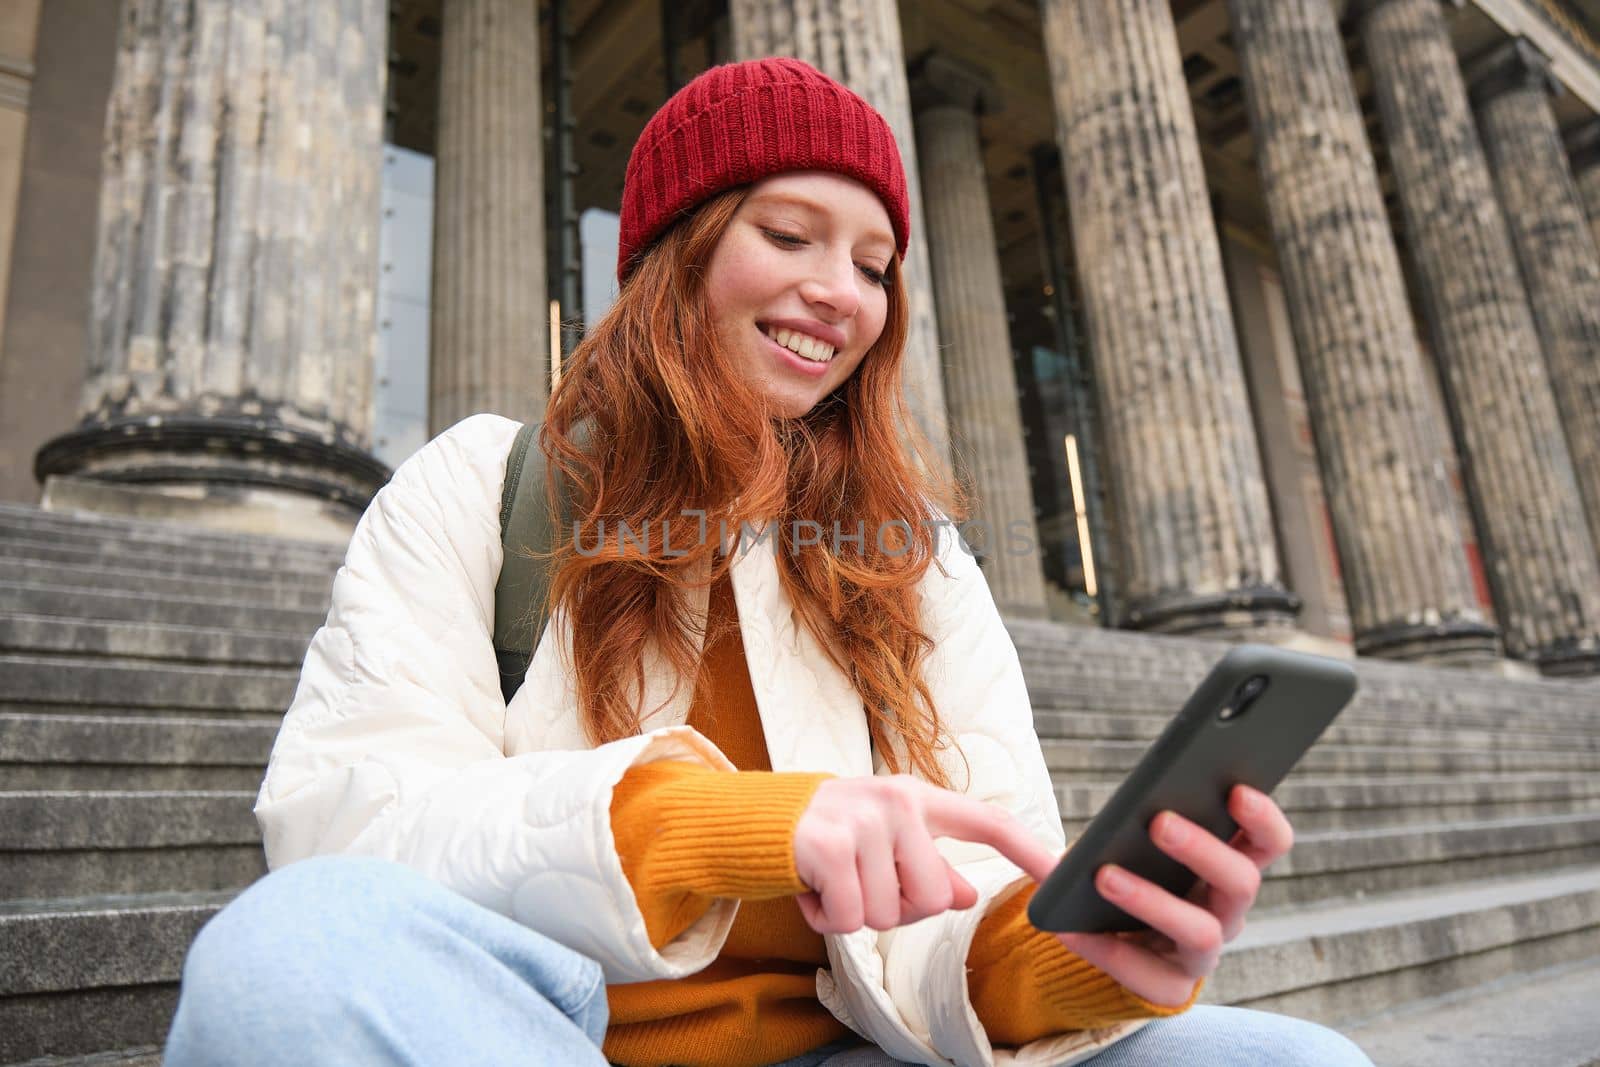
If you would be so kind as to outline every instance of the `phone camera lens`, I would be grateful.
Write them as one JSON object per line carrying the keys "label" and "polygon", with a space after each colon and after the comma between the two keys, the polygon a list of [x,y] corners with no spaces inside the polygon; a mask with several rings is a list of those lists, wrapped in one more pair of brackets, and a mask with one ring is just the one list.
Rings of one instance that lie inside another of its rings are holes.
{"label": "phone camera lens", "polygon": [[1268,679],[1264,676],[1257,675],[1249,678],[1239,686],[1232,699],[1219,713],[1219,718],[1225,721],[1234,719],[1243,714],[1256,700],[1267,687]]}

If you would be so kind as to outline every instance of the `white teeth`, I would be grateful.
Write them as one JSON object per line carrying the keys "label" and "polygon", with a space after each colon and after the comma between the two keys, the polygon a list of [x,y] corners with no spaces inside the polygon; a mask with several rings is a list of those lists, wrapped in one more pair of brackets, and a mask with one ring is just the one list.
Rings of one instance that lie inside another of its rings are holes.
{"label": "white teeth", "polygon": [[833,346],[798,332],[782,328],[774,329],[766,328],[763,330],[779,344],[790,349],[808,360],[823,362],[830,361],[835,352]]}

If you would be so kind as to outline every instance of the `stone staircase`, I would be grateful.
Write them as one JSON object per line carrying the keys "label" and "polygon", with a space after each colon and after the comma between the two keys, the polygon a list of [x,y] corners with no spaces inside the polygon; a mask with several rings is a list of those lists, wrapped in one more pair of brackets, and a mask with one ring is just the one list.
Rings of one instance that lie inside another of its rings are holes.
{"label": "stone staircase", "polygon": [[[280,715],[291,699],[305,645],[323,618],[340,551],[327,546],[0,505],[0,1062],[157,1064],[185,951],[200,926],[264,870],[252,806]],[[1298,827],[1296,850],[1270,871],[1259,908],[1206,990],[1207,1001],[1255,1005],[1344,1025],[1405,1004],[1600,957],[1600,684],[1514,680],[1362,661],[1360,697],[1276,795]],[[1095,811],[1225,645],[1019,621],[1012,624],[1070,833]]]}
{"label": "stone staircase", "polygon": [[199,928],[235,894],[266,871],[252,808],[279,720],[289,702],[309,638],[322,620],[342,548],[204,531],[151,522],[60,514],[0,505],[0,1061],[155,1064],[173,1011],[184,953]]}

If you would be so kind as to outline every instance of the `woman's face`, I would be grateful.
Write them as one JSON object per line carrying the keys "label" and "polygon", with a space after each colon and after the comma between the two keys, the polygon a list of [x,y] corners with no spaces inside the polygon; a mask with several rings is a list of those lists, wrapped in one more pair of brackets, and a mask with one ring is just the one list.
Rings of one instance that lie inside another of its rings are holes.
{"label": "woman's face", "polygon": [[754,184],[721,238],[708,266],[708,297],[720,339],[752,383],[766,392],[783,418],[798,418],[848,379],[883,331],[888,299],[882,280],[896,248],[887,209],[869,187],[849,177],[825,171],[802,171],[775,175]]}

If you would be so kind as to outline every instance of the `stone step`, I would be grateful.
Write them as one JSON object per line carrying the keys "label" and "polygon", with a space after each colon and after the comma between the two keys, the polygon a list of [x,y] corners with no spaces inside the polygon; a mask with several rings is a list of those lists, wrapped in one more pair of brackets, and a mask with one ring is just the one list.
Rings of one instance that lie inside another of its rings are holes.
{"label": "stone step", "polygon": [[46,899],[77,896],[245,887],[267,871],[254,815],[255,792],[175,792],[105,791],[101,792],[0,792],[0,899]]}
{"label": "stone step", "polygon": [[186,717],[119,717],[104,715],[38,715],[0,712],[0,788],[11,790],[129,789],[138,790],[258,790],[278,727],[278,722]]}
{"label": "stone step", "polygon": [[42,902],[0,902],[0,1062],[7,1063],[38,1057],[96,1053],[109,1049],[162,1044],[177,1000],[177,985],[186,951],[201,927],[239,891],[233,890],[79,898]]}
{"label": "stone step", "polygon": [[272,561],[303,560],[319,566],[325,561],[335,566],[342,557],[345,547],[314,540],[300,540],[267,535],[219,530],[173,522],[151,521],[92,513],[47,511],[34,507],[0,503],[0,541],[12,536],[114,547],[118,545],[168,549],[229,552]]}
{"label": "stone step", "polygon": [[[1600,864],[1515,878],[1483,880],[1350,902],[1255,913],[1224,955],[1218,970],[1201,993],[1203,1002],[1234,1004],[1285,1013],[1337,1026],[1407,1002],[1481,984],[1514,973],[1600,956]],[[1475,1057],[1466,1062],[1496,1062]]]}
{"label": "stone step", "polygon": [[[1595,708],[1600,705],[1600,688],[1576,700],[1564,691],[1554,695],[1533,689],[1520,693],[1504,693],[1495,701],[1460,693],[1458,699],[1442,705],[1417,700],[1410,694],[1362,690],[1340,714],[1339,722],[1371,722],[1488,729],[1547,731],[1586,731],[1592,728]],[[1023,667],[1032,705],[1039,711],[1062,713],[1112,713],[1157,711],[1169,717],[1176,714],[1191,693],[1193,685],[1165,686],[1140,680],[1133,674],[1105,683],[1065,682],[1027,664]]]}
{"label": "stone step", "polygon": [[[1234,646],[1232,642],[1209,638],[1146,634],[1128,630],[1069,626],[1046,622],[1044,632],[1035,621],[1007,617],[1003,620],[1021,658],[1082,670],[1086,678],[1113,676],[1127,663],[1140,663],[1157,679],[1186,679],[1192,684]],[[1448,667],[1339,654],[1376,686],[1409,686],[1420,677],[1442,676],[1460,680],[1464,685],[1478,679],[1493,686],[1515,686],[1527,684],[1527,678],[1505,675],[1492,668]],[[1557,687],[1585,684],[1578,678],[1538,678],[1535,683]]]}
{"label": "stone step", "polygon": [[312,581],[297,579],[278,580],[267,572],[254,577],[223,580],[153,574],[127,569],[85,569],[69,565],[0,558],[0,582],[26,586],[61,586],[116,590],[301,610],[326,610],[331,594],[331,578]]}
{"label": "stone step", "polygon": [[1391,893],[1427,887],[1444,887],[1464,881],[1512,876],[1584,865],[1600,865],[1600,813],[1582,812],[1530,818],[1299,833],[1290,853],[1267,869],[1258,904],[1265,908]]}
{"label": "stone step", "polygon": [[[1590,811],[1600,808],[1600,775],[1531,772],[1483,776],[1418,776],[1369,779],[1332,778],[1292,775],[1272,795],[1300,833],[1330,830],[1374,828],[1424,823],[1465,822]],[[1067,833],[1074,835],[1104,806],[1121,781],[1110,779],[1092,781],[1074,777],[1057,780],[1057,795]]]}
{"label": "stone step", "polygon": [[152,660],[300,669],[310,637],[280,632],[171,625],[121,620],[100,621],[25,614],[0,614],[0,651],[67,654]]}
{"label": "stone step", "polygon": [[1528,974],[1518,974],[1395,1008],[1343,1030],[1377,1064],[1404,1064],[1408,1067],[1455,1067],[1467,1063],[1519,1064],[1528,1067],[1591,1067],[1600,1061],[1600,1028],[1594,1020],[1594,1006],[1600,1003],[1600,956],[1547,968]]}
{"label": "stone step", "polygon": [[[1174,709],[1230,646],[1221,642],[1172,637],[1153,638],[1124,631],[1050,626],[1050,638],[1043,643],[1030,634],[1039,624],[1007,619],[1007,623],[1026,674],[1040,684],[1061,688],[1069,698],[1076,691],[1094,692],[1110,699],[1121,693],[1134,692],[1161,698]],[[1533,696],[1541,707],[1559,708],[1580,717],[1600,699],[1600,679],[1514,679],[1487,672],[1442,669],[1363,658],[1352,662],[1361,681],[1357,703],[1363,700],[1444,713],[1464,707],[1492,711],[1515,711]]]}
{"label": "stone step", "polygon": [[[1299,834],[1402,828],[1441,822],[1468,822],[1507,819],[1535,819],[1581,813],[1600,814],[1600,796],[1578,800],[1538,801],[1476,805],[1451,805],[1434,808],[1416,807],[1384,809],[1368,812],[1343,813],[1336,810],[1288,813],[1295,830]],[[1063,829],[1070,841],[1087,827],[1093,812],[1077,817],[1063,816]]]}
{"label": "stone step", "polygon": [[[1589,799],[1575,810],[1550,804],[1550,810],[1510,816],[1491,808],[1498,817],[1476,817],[1448,823],[1441,812],[1418,811],[1414,818],[1355,823],[1336,829],[1310,829],[1307,820],[1289,811],[1296,828],[1296,842],[1291,853],[1267,869],[1259,899],[1260,907],[1274,907],[1359,897],[1450,884],[1456,881],[1514,875],[1600,862],[1600,805]],[[1070,837],[1081,830],[1084,820],[1074,820],[1065,827]]]}
{"label": "stone step", "polygon": [[137,570],[143,572],[220,579],[272,576],[329,583],[338,566],[312,565],[296,560],[264,560],[243,555],[232,558],[201,550],[178,548],[171,550],[138,549],[121,546],[109,548],[19,537],[0,536],[0,557],[66,566],[89,570],[106,569]]}
{"label": "stone step", "polygon": [[0,582],[0,602],[6,612],[103,621],[130,621],[237,630],[272,631],[307,636],[315,632],[326,618],[327,608],[286,608],[209,599],[193,596],[170,596],[150,593],[108,590],[76,585],[36,586]]}
{"label": "stone step", "polygon": [[0,705],[59,706],[66,708],[94,705],[155,709],[177,712],[195,709],[281,714],[289,705],[300,674],[297,667],[238,667],[226,665],[167,664],[76,655],[44,656],[7,652],[0,654]]}
{"label": "stone step", "polygon": [[256,793],[239,791],[24,791],[0,793],[0,850],[11,852],[98,849],[147,849],[171,846],[259,844],[261,838],[251,811]]}
{"label": "stone step", "polygon": [[[1434,774],[1449,772],[1600,771],[1600,753],[1551,750],[1503,750],[1481,751],[1431,748],[1398,748],[1317,743],[1302,759],[1295,773],[1349,776],[1355,775]],[[1040,739],[1046,763],[1052,772],[1101,776],[1121,774],[1131,769],[1149,746],[1145,741],[1068,741]]]}
{"label": "stone step", "polygon": [[24,1061],[11,1067],[162,1067],[163,1049],[159,1046],[144,1046],[142,1047],[82,1055],[64,1056],[48,1056]]}
{"label": "stone step", "polygon": [[[1464,713],[1446,716],[1400,707],[1368,707],[1351,708],[1339,715],[1330,729],[1359,727],[1405,731],[1423,730],[1446,736],[1492,735],[1498,738],[1526,737],[1535,745],[1563,744],[1563,739],[1579,737],[1592,738],[1595,734],[1593,723],[1553,715],[1550,719],[1522,718]],[[1151,716],[1162,726],[1177,714],[1175,706],[1164,707],[1154,702],[1142,704],[1126,700],[1121,707],[1064,707],[1049,701],[1034,701],[1033,706],[1041,735],[1051,735],[1068,716]]]}
{"label": "stone step", "polygon": [[162,1048],[157,1045],[147,1045],[140,1048],[125,1048],[105,1053],[91,1053],[84,1056],[43,1056],[16,1064],[10,1067],[162,1067]]}
{"label": "stone step", "polygon": [[109,790],[124,789],[166,791],[198,790],[205,791],[247,791],[259,788],[264,776],[264,768],[221,765],[191,765],[43,764],[10,765],[0,763],[0,786],[21,790]]}
{"label": "stone step", "polygon": [[[1555,748],[1600,752],[1600,729],[1569,732],[1477,729],[1466,727],[1449,728],[1408,723],[1382,723],[1377,720],[1348,720],[1341,716],[1329,728],[1318,744],[1336,744],[1475,749],[1504,748],[1540,749]],[[1035,707],[1034,724],[1040,738],[1099,740],[1154,740],[1171,720],[1167,715],[1111,712],[1059,711]]]}

